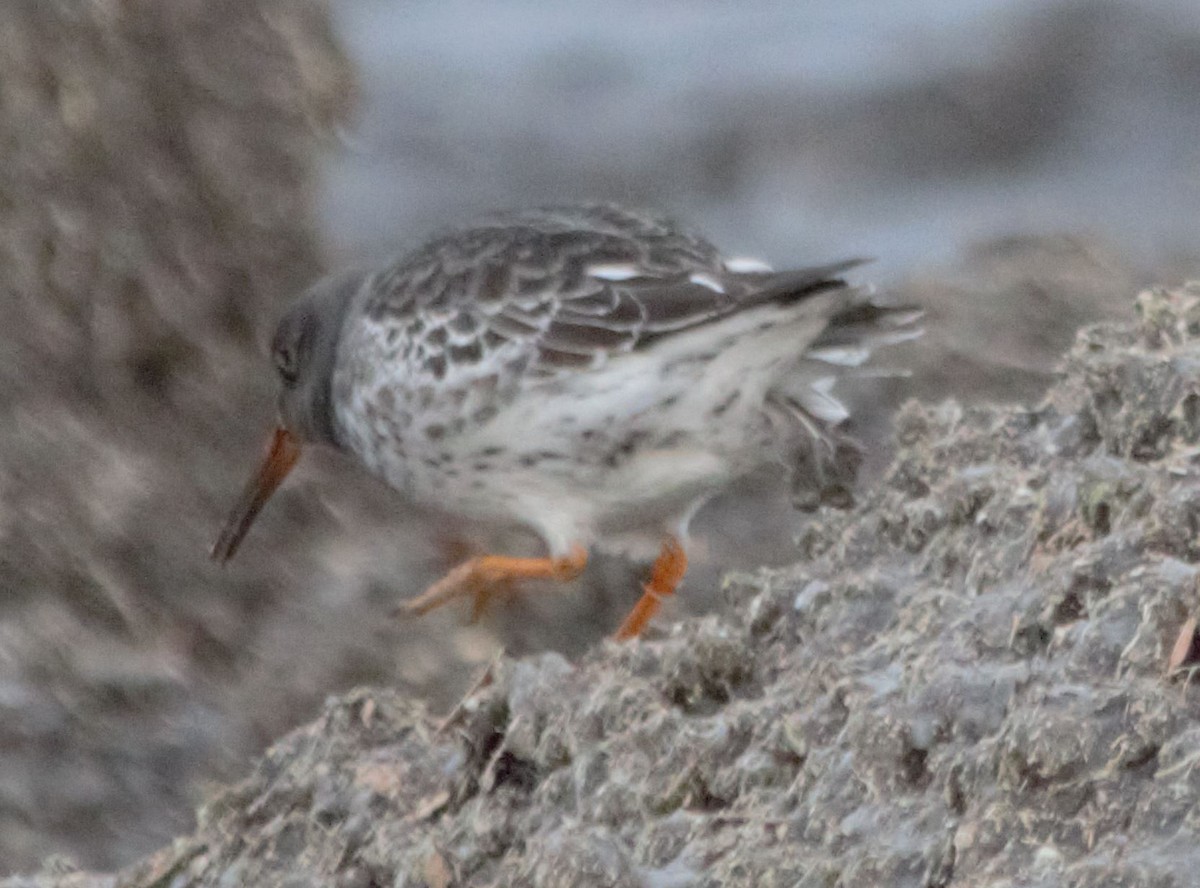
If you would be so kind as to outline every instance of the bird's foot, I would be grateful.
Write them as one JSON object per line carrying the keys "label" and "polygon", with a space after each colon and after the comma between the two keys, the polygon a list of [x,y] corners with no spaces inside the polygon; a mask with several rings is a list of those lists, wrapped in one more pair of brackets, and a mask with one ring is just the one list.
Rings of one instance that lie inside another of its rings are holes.
{"label": "bird's foot", "polygon": [[517,580],[540,579],[566,582],[580,575],[587,564],[587,551],[577,544],[564,556],[557,558],[523,558],[494,555],[486,555],[473,558],[457,566],[417,597],[403,603],[393,613],[397,615],[422,615],[457,598],[470,596],[473,600],[472,610],[473,620],[482,613],[490,596]]}
{"label": "bird's foot", "polygon": [[646,626],[659,610],[663,599],[676,591],[686,572],[688,564],[687,555],[680,541],[675,536],[668,536],[664,542],[661,551],[652,568],[650,579],[644,586],[644,593],[627,616],[614,636],[616,640],[623,641],[640,635]]}

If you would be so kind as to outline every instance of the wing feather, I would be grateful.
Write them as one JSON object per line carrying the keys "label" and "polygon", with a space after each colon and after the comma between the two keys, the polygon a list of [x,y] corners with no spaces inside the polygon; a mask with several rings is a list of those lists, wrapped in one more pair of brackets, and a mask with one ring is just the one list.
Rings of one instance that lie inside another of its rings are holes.
{"label": "wing feather", "polygon": [[[499,362],[538,374],[572,372],[764,303],[786,304],[847,285],[838,275],[859,263],[859,259],[792,271],[730,270],[711,243],[667,220],[604,205],[556,209],[550,208],[494,217],[477,226],[444,234],[379,274],[375,286],[364,288],[363,317],[376,324],[403,325],[411,377],[479,377]],[[863,327],[874,327],[882,314],[875,308],[845,309],[829,308],[832,316],[819,344],[829,348],[856,341]],[[468,354],[473,361],[454,360]]]}

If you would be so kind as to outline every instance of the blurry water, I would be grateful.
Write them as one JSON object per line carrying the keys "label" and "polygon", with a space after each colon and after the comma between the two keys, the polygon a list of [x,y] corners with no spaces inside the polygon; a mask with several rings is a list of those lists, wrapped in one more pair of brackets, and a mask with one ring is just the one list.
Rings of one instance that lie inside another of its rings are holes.
{"label": "blurry water", "polygon": [[344,154],[331,160],[323,206],[329,243],[337,255],[384,255],[432,227],[498,206],[605,197],[664,208],[693,221],[730,249],[756,251],[781,264],[864,252],[879,257],[884,275],[950,257],[968,241],[1007,232],[1085,231],[1104,236],[1134,259],[1151,263],[1170,253],[1195,254],[1200,202],[1200,4],[1176,0],[1137,3],[955,0],[883,4],[870,0],[679,2],[492,0],[346,0],[334,5],[343,39],[361,67],[365,102]]}

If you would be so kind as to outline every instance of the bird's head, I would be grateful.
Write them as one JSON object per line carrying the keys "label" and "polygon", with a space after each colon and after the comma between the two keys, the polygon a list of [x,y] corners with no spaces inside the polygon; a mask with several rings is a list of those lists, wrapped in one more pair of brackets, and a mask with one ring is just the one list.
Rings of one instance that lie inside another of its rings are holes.
{"label": "bird's head", "polygon": [[363,284],[364,276],[360,271],[323,278],[303,294],[281,319],[272,341],[271,356],[280,384],[278,403],[278,423],[267,446],[265,456],[229,515],[211,552],[213,559],[224,562],[232,558],[259,511],[297,462],[305,444],[338,445],[332,397],[332,379],[338,343],[346,314],[352,300]]}
{"label": "bird's head", "polygon": [[348,306],[364,280],[362,273],[347,273],[322,279],[306,291],[280,320],[271,344],[271,358],[280,386],[278,404],[279,424],[299,442],[338,446],[331,393],[334,364],[338,342]]}

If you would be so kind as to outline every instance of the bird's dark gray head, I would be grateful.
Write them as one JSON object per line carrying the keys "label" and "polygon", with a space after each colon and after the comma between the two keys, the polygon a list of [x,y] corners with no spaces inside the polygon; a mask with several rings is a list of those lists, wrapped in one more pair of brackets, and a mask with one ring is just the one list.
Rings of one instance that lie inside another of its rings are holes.
{"label": "bird's dark gray head", "polygon": [[331,396],[333,373],[338,343],[349,306],[365,279],[363,272],[348,272],[321,280],[305,292],[279,323],[272,345],[272,357],[281,382],[279,401],[279,423],[273,433],[259,467],[249,480],[225,522],[211,552],[215,561],[226,562],[233,556],[260,510],[297,462],[306,443],[339,444]]}
{"label": "bird's dark gray head", "polygon": [[348,305],[363,283],[363,272],[348,272],[321,279],[305,292],[279,322],[271,347],[272,360],[281,384],[278,406],[281,423],[298,441],[338,445],[331,391],[336,351]]}

